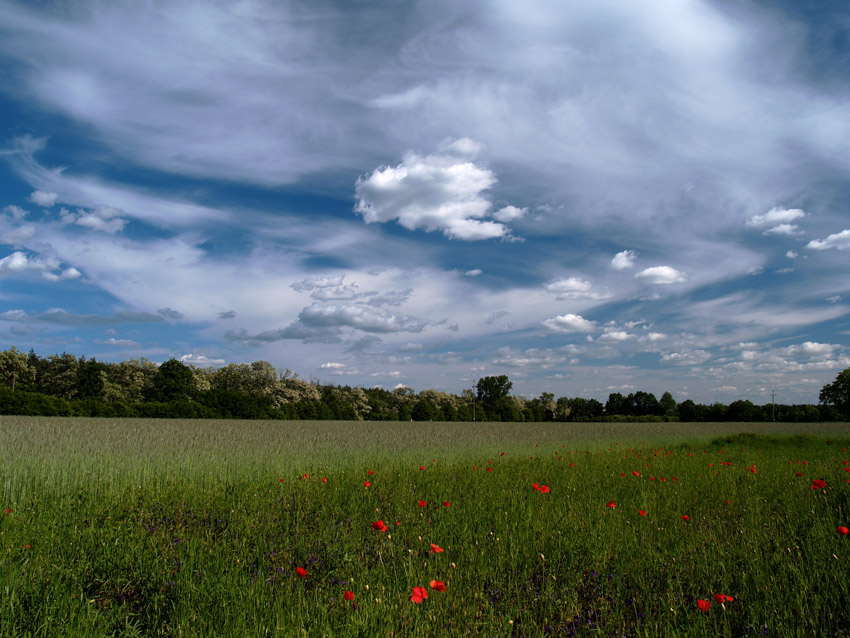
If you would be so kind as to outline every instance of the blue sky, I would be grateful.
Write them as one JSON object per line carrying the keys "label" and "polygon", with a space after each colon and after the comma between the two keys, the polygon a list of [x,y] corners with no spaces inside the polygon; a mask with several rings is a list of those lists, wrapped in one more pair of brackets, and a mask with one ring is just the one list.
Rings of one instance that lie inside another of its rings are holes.
{"label": "blue sky", "polygon": [[850,192],[850,12],[844,2],[710,2],[702,0],[467,2],[270,1],[0,2],[0,334],[5,345],[46,355],[65,351],[109,361],[141,357],[208,365],[262,360],[329,383],[460,391],[487,374],[508,374],[517,393],[604,398],[612,391],[671,391],[677,400],[769,402],[816,402],[819,389],[850,364],[850,217],[847,203]]}

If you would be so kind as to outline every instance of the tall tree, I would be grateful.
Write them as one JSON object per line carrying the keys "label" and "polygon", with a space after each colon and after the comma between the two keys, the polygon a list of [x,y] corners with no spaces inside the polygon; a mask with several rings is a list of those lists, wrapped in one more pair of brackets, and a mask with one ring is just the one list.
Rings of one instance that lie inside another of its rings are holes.
{"label": "tall tree", "polygon": [[489,376],[479,379],[476,386],[477,398],[478,403],[484,410],[490,418],[501,418],[506,406],[506,401],[512,387],[512,383],[505,374],[497,376]]}
{"label": "tall tree", "polygon": [[154,401],[167,402],[186,400],[191,399],[195,393],[195,386],[194,375],[190,367],[173,358],[160,365],[153,380],[151,397]]}
{"label": "tall tree", "polygon": [[819,397],[820,403],[833,406],[845,417],[850,417],[850,368],[847,368],[838,374],[834,382],[826,385],[821,389]]}

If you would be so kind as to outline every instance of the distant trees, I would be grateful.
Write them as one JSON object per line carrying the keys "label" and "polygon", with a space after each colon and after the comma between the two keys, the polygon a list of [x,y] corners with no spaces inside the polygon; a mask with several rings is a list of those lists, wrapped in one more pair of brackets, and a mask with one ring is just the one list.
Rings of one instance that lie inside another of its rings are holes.
{"label": "distant trees", "polygon": [[820,405],[757,405],[747,400],[702,405],[689,399],[677,404],[671,393],[665,391],[658,400],[652,392],[611,393],[604,405],[594,398],[556,396],[548,391],[531,398],[511,394],[513,384],[506,375],[483,376],[473,387],[456,394],[427,389],[418,392],[403,386],[392,389],[339,386],[302,379],[288,369],[278,372],[270,362],[234,363],[217,369],[194,367],[173,358],[159,365],[144,358],[112,363],[67,354],[40,357],[31,350],[27,355],[12,347],[0,352],[0,414],[277,419],[315,419],[425,421],[505,421],[526,422],[626,420],[637,421],[781,421],[798,422],[845,419],[850,415],[850,368],[838,374],[835,381],[821,389]]}

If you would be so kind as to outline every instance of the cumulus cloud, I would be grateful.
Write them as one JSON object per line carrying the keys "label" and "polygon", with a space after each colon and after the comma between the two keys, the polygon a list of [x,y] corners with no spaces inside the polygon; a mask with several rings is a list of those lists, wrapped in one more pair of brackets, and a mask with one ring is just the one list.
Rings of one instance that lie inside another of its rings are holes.
{"label": "cumulus cloud", "polygon": [[801,209],[785,209],[776,207],[770,210],[766,214],[755,215],[748,219],[745,225],[749,228],[772,228],[784,224],[786,225],[792,221],[805,216],[807,214]]}
{"label": "cumulus cloud", "polygon": [[336,362],[327,362],[320,365],[320,369],[332,370],[344,368],[345,364],[340,363]]}
{"label": "cumulus cloud", "polygon": [[544,286],[547,291],[556,295],[556,299],[560,300],[573,299],[603,299],[611,295],[593,291],[591,283],[578,277],[568,277],[549,281]]}
{"label": "cumulus cloud", "polygon": [[[79,210],[73,218],[75,224],[97,231],[112,235],[122,231],[127,221],[121,217],[123,211],[118,209],[106,206],[99,206],[91,210]],[[66,214],[64,219],[68,220],[72,216]]]}
{"label": "cumulus cloud", "polygon": [[19,221],[28,215],[30,213],[28,211],[18,206],[14,205],[9,205],[3,208],[3,213],[8,216],[14,221]]}
{"label": "cumulus cloud", "polygon": [[465,276],[470,277],[476,277],[482,274],[483,271],[480,269],[473,269],[465,272]]}
{"label": "cumulus cloud", "polygon": [[179,357],[179,359],[182,363],[199,367],[210,367],[223,365],[226,361],[223,359],[210,358],[205,355],[201,354],[187,353]]}
{"label": "cumulus cloud", "polygon": [[75,268],[71,267],[60,270],[60,262],[52,257],[31,257],[20,251],[16,251],[0,260],[0,276],[7,275],[20,275],[29,271],[39,273],[41,277],[49,281],[55,282],[80,278],[83,274]]}
{"label": "cumulus cloud", "polygon": [[136,348],[141,346],[140,343],[132,340],[122,339],[118,339],[111,337],[105,340],[95,339],[95,343],[116,347],[121,347]]}
{"label": "cumulus cloud", "polygon": [[58,194],[54,192],[47,192],[39,190],[35,190],[29,197],[29,201],[45,208],[50,208],[57,202]]}
{"label": "cumulus cloud", "polygon": [[712,355],[707,351],[699,349],[677,352],[672,352],[665,354],[660,358],[662,362],[671,364],[684,366],[695,365],[699,365],[704,363],[711,359]]}
{"label": "cumulus cloud", "polygon": [[292,284],[291,288],[296,291],[301,292],[309,292],[311,297],[317,300],[323,301],[338,300],[348,300],[355,299],[361,295],[355,283],[344,284],[345,275],[335,275],[333,276],[319,276],[307,278],[301,281]]}
{"label": "cumulus cloud", "polygon": [[596,323],[586,319],[579,315],[568,313],[569,314],[559,315],[554,318],[545,320],[542,322],[545,327],[552,332],[561,333],[593,332],[596,328]]}
{"label": "cumulus cloud", "polygon": [[651,284],[665,285],[683,282],[687,280],[686,276],[682,273],[674,268],[669,266],[656,266],[647,268],[636,274],[635,278]]}
{"label": "cumulus cloud", "polygon": [[800,231],[798,226],[794,224],[781,224],[764,231],[764,235],[781,235],[792,236],[800,234]]}
{"label": "cumulus cloud", "polygon": [[843,250],[850,249],[850,229],[846,229],[838,233],[831,234],[823,240],[811,240],[806,246],[806,248],[817,250],[826,250],[830,249]]}
{"label": "cumulus cloud", "polygon": [[468,158],[450,154],[421,156],[414,153],[406,153],[401,164],[394,167],[385,166],[377,169],[368,176],[357,180],[355,187],[356,204],[355,211],[363,216],[365,223],[382,223],[394,220],[409,230],[440,231],[449,238],[470,241],[509,237],[511,231],[502,223],[481,220],[489,215],[506,222],[520,217],[528,211],[510,205],[492,213],[492,204],[486,193],[497,181],[493,171],[472,162]]}
{"label": "cumulus cloud", "polygon": [[612,259],[610,263],[610,267],[615,270],[622,270],[632,268],[634,264],[637,254],[634,250],[625,250],[616,254]]}

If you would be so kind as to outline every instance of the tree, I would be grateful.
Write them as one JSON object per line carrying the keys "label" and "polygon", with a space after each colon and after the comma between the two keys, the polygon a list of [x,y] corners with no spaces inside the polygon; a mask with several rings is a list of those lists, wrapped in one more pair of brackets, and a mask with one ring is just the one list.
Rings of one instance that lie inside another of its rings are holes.
{"label": "tree", "polygon": [[512,383],[505,374],[497,376],[488,376],[478,380],[476,385],[477,399],[478,402],[490,418],[501,418],[502,414],[506,407],[506,400],[512,387]]}
{"label": "tree", "polygon": [[669,391],[665,391],[659,401],[659,406],[662,411],[662,414],[666,416],[676,416],[677,412],[677,404],[671,393]]}
{"label": "tree", "polygon": [[610,393],[605,406],[605,415],[627,415],[631,413],[631,409],[632,401],[623,396],[620,392]]}
{"label": "tree", "polygon": [[28,356],[19,351],[13,346],[8,350],[0,351],[0,383],[12,389],[28,391],[35,380],[35,369],[29,365],[29,361]]}
{"label": "tree", "polygon": [[820,403],[835,407],[837,411],[846,417],[850,416],[850,368],[847,368],[838,374],[834,382],[826,385],[821,390],[819,396]]}
{"label": "tree", "polygon": [[151,400],[162,402],[169,402],[187,400],[191,399],[195,393],[195,379],[191,368],[176,359],[172,358],[160,365],[154,378],[151,393]]}

